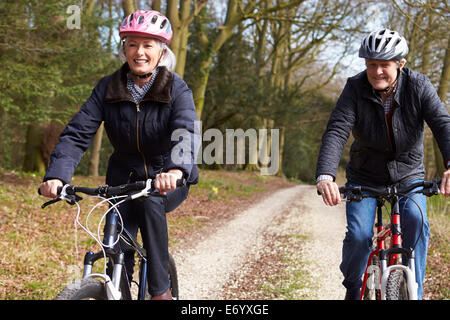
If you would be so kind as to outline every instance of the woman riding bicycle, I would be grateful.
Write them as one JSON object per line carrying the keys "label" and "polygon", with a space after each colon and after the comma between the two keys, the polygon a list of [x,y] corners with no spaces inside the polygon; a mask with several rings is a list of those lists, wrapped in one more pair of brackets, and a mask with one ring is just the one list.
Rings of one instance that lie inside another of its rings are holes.
{"label": "woman riding bicycle", "polygon": [[[429,125],[442,153],[447,170],[443,174],[440,190],[447,198],[450,194],[450,118],[447,110],[427,77],[404,66],[408,48],[406,40],[395,31],[385,29],[371,33],[363,39],[358,56],[365,59],[366,70],[353,77],[349,78],[330,117],[326,131],[323,136],[316,169],[317,187],[326,205],[337,205],[341,200],[338,186],[334,181],[342,152],[351,130],[355,140],[350,149],[350,160],[346,169],[347,184],[355,185],[384,186],[397,183],[407,185],[415,181],[424,179],[425,173],[423,162],[424,121]],[[350,202],[346,204],[347,231],[343,244],[342,261],[340,268],[344,276],[343,284],[347,290],[345,299],[359,299],[362,282],[361,278],[371,249],[376,203],[376,199],[365,199],[360,202]],[[415,194],[412,201],[403,200],[400,204],[400,208],[404,208],[402,216],[403,247],[411,248],[421,233],[422,234],[415,247],[416,263],[415,267],[418,286],[418,299],[422,297],[429,232],[429,227],[426,215],[426,196]],[[419,205],[425,216],[423,225],[421,214],[415,203]]]}
{"label": "woman riding bicycle", "polygon": [[[198,182],[198,170],[194,162],[195,151],[193,146],[199,138],[194,133],[194,123],[198,120],[191,91],[183,80],[176,74],[171,71],[175,65],[175,56],[168,46],[173,34],[169,20],[157,11],[149,10],[138,10],[124,19],[120,27],[121,46],[120,55],[127,60],[118,71],[101,79],[93,90],[92,94],[63,131],[51,155],[50,164],[40,188],[42,195],[53,198],[57,197],[57,187],[68,184],[83,154],[88,148],[102,121],[114,150],[109,160],[106,176],[106,184],[113,186],[155,177],[155,188],[166,197],[150,196],[143,201],[139,200],[128,202],[119,207],[125,228],[135,236],[139,227],[148,256],[148,287],[153,299],[171,299],[168,274],[168,239],[166,213],[174,209],[186,199],[189,191],[189,186]],[[134,252],[125,251],[125,262],[128,278],[132,279],[134,263]],[[176,181],[182,178],[186,179],[187,183],[185,187],[176,188]],[[182,139],[171,139],[173,131],[180,129]]]}

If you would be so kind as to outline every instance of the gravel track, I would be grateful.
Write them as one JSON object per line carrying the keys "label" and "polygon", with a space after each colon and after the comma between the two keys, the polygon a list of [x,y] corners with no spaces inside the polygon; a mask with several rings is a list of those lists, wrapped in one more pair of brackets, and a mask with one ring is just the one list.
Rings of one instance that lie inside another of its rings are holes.
{"label": "gravel track", "polygon": [[[173,253],[177,266],[181,299],[205,300],[212,299],[225,299],[230,297],[227,293],[231,278],[239,278],[241,282],[252,277],[246,277],[245,273],[257,271],[260,266],[253,264],[249,270],[249,264],[257,262],[259,257],[269,250],[274,250],[270,239],[281,238],[294,234],[303,234],[301,248],[294,246],[296,251],[300,248],[300,253],[305,264],[301,266],[310,276],[314,287],[300,290],[298,299],[342,299],[344,294],[338,267],[340,262],[342,241],[345,231],[345,215],[343,206],[326,207],[316,193],[314,186],[300,185],[275,192],[235,217],[200,241],[183,246],[184,249]],[[234,294],[233,298],[240,299],[249,298],[245,295]]]}

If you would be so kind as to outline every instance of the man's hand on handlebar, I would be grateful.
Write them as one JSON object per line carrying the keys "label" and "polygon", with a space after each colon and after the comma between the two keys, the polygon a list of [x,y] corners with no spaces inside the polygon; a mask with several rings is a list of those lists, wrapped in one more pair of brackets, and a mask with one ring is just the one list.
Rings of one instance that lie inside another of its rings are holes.
{"label": "man's hand on handlebar", "polygon": [[341,197],[338,186],[335,182],[327,180],[320,180],[316,185],[318,191],[322,196],[324,203],[329,206],[333,206],[338,204],[341,203]]}

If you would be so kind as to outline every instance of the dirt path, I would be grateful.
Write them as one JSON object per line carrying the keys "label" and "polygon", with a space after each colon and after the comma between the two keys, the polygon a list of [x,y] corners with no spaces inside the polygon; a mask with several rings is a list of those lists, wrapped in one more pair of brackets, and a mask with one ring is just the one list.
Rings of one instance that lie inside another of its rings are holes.
{"label": "dirt path", "polygon": [[[241,282],[251,278],[245,275],[250,272],[254,275],[256,271],[264,266],[253,263],[268,250],[275,250],[270,247],[272,237],[282,238],[292,235],[302,235],[302,244],[300,248],[304,268],[314,284],[312,292],[310,288],[301,288],[299,297],[314,299],[343,299],[342,281],[338,266],[340,262],[342,240],[345,232],[344,207],[327,208],[316,194],[314,186],[298,186],[278,191],[243,212],[201,241],[184,247],[189,248],[174,253],[178,271],[180,291],[180,299],[220,299],[229,298],[230,278],[239,278]],[[239,299],[250,298],[244,294],[234,293],[233,298]],[[235,287],[246,287],[235,283]]]}

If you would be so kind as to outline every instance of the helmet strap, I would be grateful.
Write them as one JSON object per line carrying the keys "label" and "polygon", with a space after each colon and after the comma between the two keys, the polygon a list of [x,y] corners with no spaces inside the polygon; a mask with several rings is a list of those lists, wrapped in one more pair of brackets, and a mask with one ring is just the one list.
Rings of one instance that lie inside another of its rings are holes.
{"label": "helmet strap", "polygon": [[378,89],[380,90],[374,89],[375,92],[379,94],[382,93],[387,93],[393,89],[394,87],[395,89],[396,83],[397,83],[400,72],[400,68],[398,68],[397,71],[397,76],[393,83],[389,86],[384,89]]}
{"label": "helmet strap", "polygon": [[143,75],[139,75],[132,73],[133,76],[139,79],[145,79],[150,77],[153,73],[154,72],[150,72],[148,73]]}

